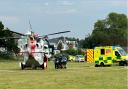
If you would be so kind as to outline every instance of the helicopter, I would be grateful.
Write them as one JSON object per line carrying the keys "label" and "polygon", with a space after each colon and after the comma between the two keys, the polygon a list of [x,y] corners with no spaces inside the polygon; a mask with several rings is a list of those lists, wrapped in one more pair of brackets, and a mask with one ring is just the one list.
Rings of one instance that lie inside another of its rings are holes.
{"label": "helicopter", "polygon": [[51,54],[52,53],[53,55],[54,48],[55,47],[51,46],[48,40],[48,36],[53,35],[65,33],[71,32],[69,31],[64,31],[55,33],[49,34],[42,36],[38,35],[31,31],[29,31],[25,34],[20,33],[13,31],[10,32],[21,35],[21,37],[8,37],[0,38],[1,39],[18,39],[18,48],[20,48],[20,50],[19,54],[22,55],[23,59],[23,62],[20,63],[20,66],[22,70],[26,68],[30,68],[34,69],[39,68],[46,69],[48,65],[47,66],[48,62],[48,59],[50,56],[49,57],[50,51],[51,48],[52,50]]}
{"label": "helicopter", "polygon": [[[50,47],[52,49],[52,53],[54,49],[50,44],[48,40],[48,36],[53,35],[65,33],[69,32],[71,31],[62,31],[64,32],[60,32],[49,34],[44,36],[40,36],[36,35],[32,32],[29,32],[31,33],[27,36],[23,36],[23,39],[19,39],[18,41],[19,45],[17,46],[22,50],[19,52],[23,54],[24,62],[21,63],[21,68],[23,69],[27,67],[31,67],[32,69],[36,69],[37,67],[41,67],[42,69],[46,69],[47,67],[48,60],[50,52],[49,54]],[[30,59],[32,60],[29,60]]]}

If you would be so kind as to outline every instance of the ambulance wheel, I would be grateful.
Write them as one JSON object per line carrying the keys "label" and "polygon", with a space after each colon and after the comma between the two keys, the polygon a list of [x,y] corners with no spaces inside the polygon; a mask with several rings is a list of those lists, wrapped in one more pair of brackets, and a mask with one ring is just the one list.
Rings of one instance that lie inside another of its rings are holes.
{"label": "ambulance wheel", "polygon": [[104,67],[104,63],[102,61],[100,64],[101,67]]}
{"label": "ambulance wheel", "polygon": [[128,66],[128,60],[125,60],[124,63],[125,66]]}
{"label": "ambulance wheel", "polygon": [[119,66],[124,66],[124,61],[120,61],[119,64]]}
{"label": "ambulance wheel", "polygon": [[95,64],[95,67],[99,67],[99,65],[97,64]]}

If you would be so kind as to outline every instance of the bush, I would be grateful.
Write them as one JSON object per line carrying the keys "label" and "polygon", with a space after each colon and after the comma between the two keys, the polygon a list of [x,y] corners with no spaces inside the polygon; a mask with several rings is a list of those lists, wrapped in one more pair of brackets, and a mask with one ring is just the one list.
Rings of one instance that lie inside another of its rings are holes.
{"label": "bush", "polygon": [[81,49],[76,50],[74,49],[68,49],[68,50],[61,52],[69,55],[74,55],[72,56],[79,55],[84,55],[84,52],[81,51]]}

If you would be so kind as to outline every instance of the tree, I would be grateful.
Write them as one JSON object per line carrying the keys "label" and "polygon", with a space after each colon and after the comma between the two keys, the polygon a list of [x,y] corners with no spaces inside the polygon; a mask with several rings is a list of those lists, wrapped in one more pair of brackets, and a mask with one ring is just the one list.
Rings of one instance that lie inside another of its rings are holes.
{"label": "tree", "polygon": [[0,20],[0,30],[1,32],[4,28],[4,26]]}
{"label": "tree", "polygon": [[[15,52],[15,53],[19,52],[19,48],[18,48],[16,43],[15,40],[16,39],[0,39],[0,47],[5,47],[6,48],[8,52]],[[9,37],[13,37],[13,33],[9,30],[11,29],[5,28],[4,29],[4,24],[3,26],[2,22],[0,22],[0,38],[4,38],[5,36],[5,38]]]}
{"label": "tree", "polygon": [[70,55],[75,55],[73,56],[78,55],[84,55],[85,53],[81,51],[81,49],[76,50],[71,48],[69,49],[62,52],[62,53]]}
{"label": "tree", "polygon": [[127,46],[128,37],[127,39],[128,32],[127,23],[128,20],[126,15],[122,14],[114,13],[110,13],[107,17],[107,18],[102,20],[98,20],[94,25],[94,29],[92,33],[92,34],[85,38],[84,42],[83,43],[84,46],[82,47],[87,48],[92,48],[98,45],[114,45]]}

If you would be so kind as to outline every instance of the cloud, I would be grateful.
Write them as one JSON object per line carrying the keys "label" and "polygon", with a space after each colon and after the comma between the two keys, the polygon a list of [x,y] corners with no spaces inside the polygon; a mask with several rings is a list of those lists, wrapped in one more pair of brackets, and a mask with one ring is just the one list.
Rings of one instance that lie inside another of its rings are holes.
{"label": "cloud", "polygon": [[57,15],[64,14],[72,14],[77,13],[77,10],[72,8],[73,9],[69,8],[71,9],[60,9],[48,10],[44,12],[45,14],[54,15],[59,14]]}
{"label": "cloud", "polygon": [[47,2],[45,2],[44,5],[47,6],[50,4]]}
{"label": "cloud", "polygon": [[86,1],[82,1],[78,4],[81,4],[83,6],[84,5],[86,7],[91,6],[98,7],[96,6],[103,7],[107,7],[105,6],[112,7],[127,7],[128,1],[126,0],[94,0],[96,1],[92,0],[88,0]]}
{"label": "cloud", "polygon": [[57,5],[60,5],[69,6],[73,5],[73,2],[69,1],[57,1]]}
{"label": "cloud", "polygon": [[114,6],[121,7],[127,7],[128,1],[126,1],[128,0],[124,1],[120,0],[122,1],[110,1],[110,4]]}

